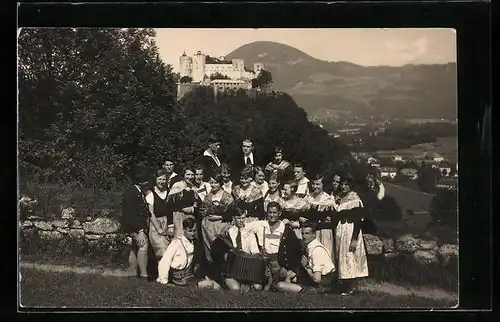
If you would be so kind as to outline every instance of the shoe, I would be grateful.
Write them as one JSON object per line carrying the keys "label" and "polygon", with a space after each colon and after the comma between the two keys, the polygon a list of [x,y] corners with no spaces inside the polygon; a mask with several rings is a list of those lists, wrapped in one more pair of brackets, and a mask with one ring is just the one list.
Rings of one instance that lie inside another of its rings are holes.
{"label": "shoe", "polygon": [[344,296],[352,295],[354,292],[353,288],[352,290],[342,292],[341,295]]}

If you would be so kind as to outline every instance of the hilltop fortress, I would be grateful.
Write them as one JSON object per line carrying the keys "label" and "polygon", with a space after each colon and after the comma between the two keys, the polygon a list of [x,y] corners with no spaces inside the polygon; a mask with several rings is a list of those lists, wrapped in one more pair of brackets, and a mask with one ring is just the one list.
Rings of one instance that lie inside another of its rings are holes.
{"label": "hilltop fortress", "polygon": [[180,76],[181,78],[185,76],[191,77],[193,83],[199,83],[210,77],[212,75],[218,73],[226,76],[233,80],[250,80],[256,78],[260,72],[264,67],[263,63],[253,63],[253,70],[245,69],[244,60],[240,59],[233,59],[230,61],[226,61],[223,57],[215,58],[208,56],[200,51],[199,51],[192,57],[187,56],[185,52],[180,57]]}
{"label": "hilltop fortress", "polygon": [[[215,95],[228,89],[235,90],[239,89],[252,90],[252,80],[256,78],[264,67],[264,63],[253,63],[253,70],[247,69],[244,64],[244,60],[240,59],[233,59],[229,62],[223,57],[216,58],[207,55],[198,50],[195,55],[191,57],[184,52],[180,57],[180,71],[179,69],[180,79],[187,77],[191,78],[190,82],[180,81],[178,84],[177,99],[179,100],[188,92],[193,88],[199,86],[213,86]],[[227,79],[210,79],[211,76],[217,74],[223,75]]]}

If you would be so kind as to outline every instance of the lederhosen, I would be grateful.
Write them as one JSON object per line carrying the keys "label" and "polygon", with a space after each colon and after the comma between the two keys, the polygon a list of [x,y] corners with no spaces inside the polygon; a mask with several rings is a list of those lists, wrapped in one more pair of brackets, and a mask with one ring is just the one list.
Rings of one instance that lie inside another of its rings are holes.
{"label": "lederhosen", "polygon": [[[171,269],[172,283],[179,286],[184,286],[193,285],[197,283],[194,272],[194,265],[195,259],[194,261],[194,257],[190,264],[185,267],[181,269]],[[188,258],[188,253],[185,246],[183,241],[181,239],[180,241],[186,254],[186,258]]]}

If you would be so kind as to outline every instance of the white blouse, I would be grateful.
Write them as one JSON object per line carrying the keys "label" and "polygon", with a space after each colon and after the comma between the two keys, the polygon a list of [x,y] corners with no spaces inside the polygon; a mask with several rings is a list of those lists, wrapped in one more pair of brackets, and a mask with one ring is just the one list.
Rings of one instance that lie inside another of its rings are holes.
{"label": "white blouse", "polygon": [[258,238],[258,243],[266,252],[270,254],[274,254],[278,253],[279,248],[281,239],[285,229],[285,224],[280,221],[278,227],[272,232],[268,220],[259,220],[253,222],[247,223],[245,227],[257,234]]}
{"label": "white blouse", "polygon": [[[255,233],[250,229],[246,227],[241,229],[241,233],[242,251],[246,253],[252,254],[256,254],[260,252],[256,238]],[[237,246],[236,237],[237,239],[238,230],[237,226],[231,226],[228,231],[233,245],[235,247]]]}
{"label": "white blouse", "polygon": [[296,194],[303,194],[307,196],[309,193],[309,189],[308,185],[309,181],[306,177],[304,177],[297,183],[297,187]]}

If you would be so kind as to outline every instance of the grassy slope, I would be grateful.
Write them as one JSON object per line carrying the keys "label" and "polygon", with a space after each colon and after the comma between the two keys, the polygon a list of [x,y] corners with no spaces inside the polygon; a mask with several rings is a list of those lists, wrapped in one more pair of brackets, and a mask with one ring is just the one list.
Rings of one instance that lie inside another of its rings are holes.
{"label": "grassy slope", "polygon": [[22,305],[26,307],[55,307],[78,308],[92,307],[177,308],[234,309],[257,308],[277,308],[281,309],[302,308],[332,309],[339,308],[448,308],[456,304],[455,300],[444,300],[428,299],[415,296],[400,296],[382,295],[378,293],[361,292],[351,297],[344,297],[333,294],[290,294],[263,292],[252,292],[244,294],[236,294],[225,291],[212,291],[166,286],[156,283],[151,283],[133,278],[127,279],[116,277],[105,277],[93,275],[79,275],[72,273],[54,273],[22,269],[22,277],[20,291]]}

